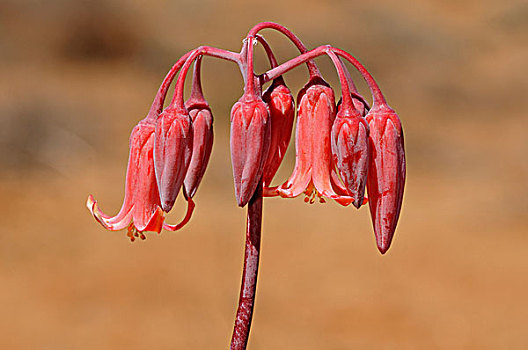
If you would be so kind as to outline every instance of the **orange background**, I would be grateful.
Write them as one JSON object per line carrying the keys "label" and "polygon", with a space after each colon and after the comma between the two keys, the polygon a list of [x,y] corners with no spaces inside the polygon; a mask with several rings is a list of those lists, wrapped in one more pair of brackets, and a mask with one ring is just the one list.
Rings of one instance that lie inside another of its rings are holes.
{"label": "orange background", "polygon": [[[63,1],[1,0],[0,5],[0,218],[0,349],[227,349],[238,297],[243,249],[245,212],[235,205],[228,145],[229,109],[242,93],[241,75],[233,64],[204,59],[204,90],[215,115],[215,142],[211,163],[196,198],[197,208],[191,223],[178,233],[149,234],[145,242],[130,243],[123,232],[107,232],[95,222],[83,204],[91,192],[108,214],[117,212],[122,200],[130,130],[145,115],[167,69],[185,52],[202,44],[238,51],[250,26],[268,19],[289,27],[310,47],[328,43],[352,52],[373,73],[405,127],[408,173],[403,211],[392,248],[382,257],[375,247],[368,209],[343,208],[334,203],[307,205],[301,199],[265,199],[261,269],[249,349],[520,349],[526,347],[528,245],[528,182],[527,61],[528,6],[522,1],[329,1],[149,1]],[[294,56],[297,51],[281,36],[270,31],[264,32],[282,62]],[[297,92],[306,79],[305,67],[285,75],[289,86]],[[321,70],[339,95],[336,76],[328,59],[319,59]],[[278,177],[284,182],[293,166],[292,146]],[[180,202],[169,219],[175,223],[185,210]],[[260,72],[267,68],[260,47],[256,68]]]}

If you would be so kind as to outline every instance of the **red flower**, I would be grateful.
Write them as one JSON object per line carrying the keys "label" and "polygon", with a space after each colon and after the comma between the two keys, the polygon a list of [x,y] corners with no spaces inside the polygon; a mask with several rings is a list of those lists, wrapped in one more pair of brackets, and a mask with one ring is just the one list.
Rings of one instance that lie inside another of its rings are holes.
{"label": "red flower", "polygon": [[330,139],[332,125],[335,118],[335,100],[333,90],[323,81],[317,80],[309,83],[299,92],[298,113],[296,132],[296,162],[294,170],[289,179],[277,189],[279,196],[290,198],[295,197],[304,192],[307,197],[305,201],[314,202],[317,196],[324,203],[323,197],[331,198],[343,205],[348,205],[353,202],[353,198],[347,195],[345,190],[339,182],[332,156]]}
{"label": "red flower", "polygon": [[369,206],[378,248],[383,254],[387,251],[391,243],[399,216],[402,204],[406,170],[403,133],[400,121],[395,112],[389,106],[384,105],[370,110],[366,117],[370,127],[370,135],[369,139],[371,151],[368,174],[367,187],[369,198]]}
{"label": "red flower", "polygon": [[264,166],[263,181],[264,186],[269,186],[283,159],[289,144],[291,137],[295,111],[293,97],[281,76],[273,81],[272,85],[264,92],[263,99],[267,104],[269,108],[271,121],[271,134],[270,145],[267,159]]}
{"label": "red flower", "polygon": [[365,189],[365,185],[367,180],[368,160],[369,151],[368,146],[369,127],[366,121],[358,112],[354,106],[348,106],[341,104],[332,128],[332,152],[334,156],[334,161],[348,192],[354,199],[353,205],[358,208],[363,204]]}
{"label": "red flower", "polygon": [[147,118],[139,122],[130,135],[130,151],[126,179],[124,202],[121,209],[117,215],[113,217],[104,214],[99,208],[92,195],[88,197],[87,206],[97,221],[101,223],[106,229],[114,231],[123,229],[128,226],[128,235],[132,241],[139,235],[143,240],[145,237],[142,232],[147,231],[160,232],[163,226],[164,214],[162,210],[155,176],[153,159],[154,133],[155,127],[152,119]]}
{"label": "red flower", "polygon": [[213,142],[213,117],[209,107],[206,103],[205,105],[191,105],[187,106],[193,125],[193,144],[192,157],[184,181],[184,195],[192,198],[195,194],[204,174],[211,154]]}
{"label": "red flower", "polygon": [[235,191],[236,198],[239,206],[245,206],[252,196],[262,176],[264,163],[267,157],[270,140],[270,130],[269,113],[267,105],[259,98],[246,98],[245,94],[233,107],[231,113],[231,131],[230,140],[232,165],[234,177]]}
{"label": "red flower", "polygon": [[172,208],[182,186],[191,159],[193,146],[193,128],[190,116],[185,108],[179,109],[176,107],[170,106],[158,117],[155,130],[154,159],[155,173],[160,194],[161,206],[165,212],[169,212]]}

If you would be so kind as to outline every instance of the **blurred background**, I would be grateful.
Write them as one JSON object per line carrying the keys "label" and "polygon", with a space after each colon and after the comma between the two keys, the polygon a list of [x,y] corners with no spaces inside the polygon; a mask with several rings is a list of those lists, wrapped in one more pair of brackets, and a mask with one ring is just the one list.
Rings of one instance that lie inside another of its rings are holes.
{"label": "blurred background", "polygon": [[[146,113],[165,73],[182,54],[202,44],[238,51],[248,30],[259,21],[276,21],[292,29],[309,48],[328,43],[352,52],[374,75],[405,126],[408,174],[403,210],[393,245],[384,257],[376,249],[367,206],[358,211],[334,203],[306,205],[302,198],[265,200],[261,269],[249,349],[526,349],[527,294],[528,194],[528,99],[528,7],[526,1],[312,1],[130,1],[0,0],[0,209],[2,220],[0,239],[0,348],[11,349],[227,349],[238,299],[244,240],[245,211],[235,206],[228,143],[229,108],[243,94],[240,73],[232,63],[203,59],[204,91],[215,115],[215,144],[209,168],[197,195],[197,208],[190,224],[177,233],[149,234],[147,240],[131,244],[123,232],[106,232],[85,209],[86,196],[92,192],[106,213],[117,213],[123,196],[129,132]],[[286,39],[271,31],[264,32],[282,62],[296,55],[296,50]],[[302,66],[284,77],[291,89],[298,92],[308,75]],[[336,76],[328,59],[319,59],[320,69],[339,94]],[[293,146],[277,178],[284,182],[294,166]],[[257,72],[267,69],[262,49],[257,49]],[[184,207],[180,202],[168,220],[174,223],[183,215]]]}

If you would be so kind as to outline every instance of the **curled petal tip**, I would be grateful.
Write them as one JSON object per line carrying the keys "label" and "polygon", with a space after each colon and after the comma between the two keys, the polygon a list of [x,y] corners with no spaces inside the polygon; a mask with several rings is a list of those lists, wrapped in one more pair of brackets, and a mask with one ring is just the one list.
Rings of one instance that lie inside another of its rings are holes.
{"label": "curled petal tip", "polygon": [[185,216],[180,223],[176,224],[178,225],[173,225],[166,223],[163,224],[163,228],[170,231],[175,231],[180,229],[188,223],[192,216],[195,206],[195,204],[192,198],[188,198],[188,202],[187,211]]}
{"label": "curled petal tip", "polygon": [[103,213],[100,209],[96,201],[92,195],[89,195],[87,201],[86,205],[88,209],[96,220],[98,222],[106,229],[113,231],[120,230],[126,227],[129,223],[131,219],[131,208],[127,208],[123,207],[117,216],[111,217]]}

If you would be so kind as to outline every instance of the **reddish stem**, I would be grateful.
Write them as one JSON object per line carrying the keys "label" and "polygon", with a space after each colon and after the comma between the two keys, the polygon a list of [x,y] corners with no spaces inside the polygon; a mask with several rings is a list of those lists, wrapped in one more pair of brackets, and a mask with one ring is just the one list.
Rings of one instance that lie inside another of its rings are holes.
{"label": "reddish stem", "polygon": [[262,45],[265,51],[267,56],[270,63],[271,68],[273,68],[277,66],[277,61],[268,42],[264,39],[264,37],[260,35],[256,35],[256,38],[258,42]]}
{"label": "reddish stem", "polygon": [[[256,25],[249,31],[248,36],[254,36],[260,31],[264,29],[273,29],[278,31],[283,34],[290,39],[302,54],[306,53],[308,51],[306,47],[302,42],[295,34],[285,27],[279,24],[272,22],[263,22]],[[309,71],[310,79],[321,76],[319,70],[313,61],[311,60],[306,62]]]}
{"label": "reddish stem", "polygon": [[201,46],[195,50],[188,52],[179,59],[168,72],[159,88],[147,117],[155,119],[162,111],[168,90],[174,78],[189,56],[196,50],[200,50],[202,55],[206,55],[231,61],[236,63],[240,66],[241,65],[240,54],[229,51],[205,46]]}
{"label": "reddish stem", "polygon": [[248,205],[244,263],[241,287],[239,301],[230,348],[232,350],[242,350],[246,349],[251,325],[255,298],[258,270],[260,250],[261,231],[262,219],[262,181],[258,186]]}
{"label": "reddish stem", "polygon": [[347,52],[343,50],[335,48],[331,48],[333,52],[349,61],[354,67],[358,70],[365,80],[373,96],[373,101],[372,110],[379,106],[387,105],[385,98],[382,93],[381,90],[370,73],[366,69],[357,59]]}
{"label": "reddish stem", "polygon": [[187,59],[192,52],[188,52],[179,59],[171,68],[167,74],[159,88],[149,112],[148,117],[154,119],[162,112],[165,99],[169,88],[175,76]]}
{"label": "reddish stem", "polygon": [[239,54],[224,50],[212,47],[206,46],[201,46],[196,49],[191,51],[184,64],[179,75],[176,83],[175,92],[171,104],[175,107],[179,109],[184,109],[184,100],[183,98],[184,86],[186,75],[193,61],[198,57],[202,55],[206,55],[231,61],[241,64]]}
{"label": "reddish stem", "polygon": [[286,62],[277,67],[270,70],[262,74],[261,79],[263,84],[272,80],[290,70],[308,61],[327,53],[327,51],[331,51],[346,59],[361,73],[369,88],[373,97],[373,109],[379,106],[387,105],[386,101],[379,87],[371,75],[353,56],[342,50],[334,48],[329,45],[323,45],[325,46],[320,46]]}
{"label": "reddish stem", "polygon": [[346,65],[342,61],[340,58],[339,61],[342,67],[344,72],[351,91],[352,92],[357,94],[358,92],[356,85],[354,83],[350,73],[346,67]]}
{"label": "reddish stem", "polygon": [[346,75],[343,69],[343,66],[336,54],[331,51],[327,51],[328,55],[332,61],[337,71],[341,86],[342,102],[342,107],[347,108],[351,111],[354,110],[348,82]]}
{"label": "reddish stem", "polygon": [[195,62],[193,73],[192,88],[190,98],[191,101],[195,103],[199,102],[200,103],[206,103],[205,99],[203,95],[203,92],[201,84],[201,66],[202,56],[198,56]]}
{"label": "reddish stem", "polygon": [[248,36],[246,46],[247,44],[247,71],[246,69],[247,75],[247,79],[245,87],[245,94],[246,98],[253,100],[256,96],[255,85],[255,80],[253,60],[253,43],[256,37],[252,36]]}

